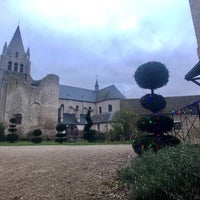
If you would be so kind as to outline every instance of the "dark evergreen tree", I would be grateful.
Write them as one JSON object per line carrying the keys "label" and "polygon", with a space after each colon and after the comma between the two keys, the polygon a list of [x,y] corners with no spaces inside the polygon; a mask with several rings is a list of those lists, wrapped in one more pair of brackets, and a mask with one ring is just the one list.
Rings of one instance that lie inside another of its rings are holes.
{"label": "dark evergreen tree", "polygon": [[172,146],[177,144],[181,142],[177,138],[173,136],[167,135],[167,132],[171,131],[174,125],[173,121],[169,116],[165,116],[157,113],[166,107],[166,102],[164,98],[160,95],[154,93],[155,89],[162,87],[167,84],[169,77],[169,73],[165,65],[159,62],[153,62],[149,62],[139,66],[135,73],[134,77],[139,87],[146,89],[150,89],[152,93],[144,95],[140,100],[141,105],[146,109],[150,110],[153,113],[145,116],[138,120],[137,127],[142,131],[151,133],[151,135],[139,136],[134,140],[133,144],[133,148],[135,152],[139,154],[144,150],[147,150],[152,147],[155,152],[162,147],[167,146]]}

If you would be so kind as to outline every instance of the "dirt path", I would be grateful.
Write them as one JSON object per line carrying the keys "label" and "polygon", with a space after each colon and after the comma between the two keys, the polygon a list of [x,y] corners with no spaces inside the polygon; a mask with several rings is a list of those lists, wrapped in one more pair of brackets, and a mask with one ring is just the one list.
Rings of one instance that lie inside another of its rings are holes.
{"label": "dirt path", "polygon": [[131,145],[93,145],[89,146],[36,146],[14,147],[0,147],[0,200],[73,200],[71,199],[79,200],[101,199],[105,200],[110,199],[128,199],[128,195],[122,191],[116,183],[115,177],[116,171],[119,167],[125,166],[129,161],[128,154],[134,156]]}

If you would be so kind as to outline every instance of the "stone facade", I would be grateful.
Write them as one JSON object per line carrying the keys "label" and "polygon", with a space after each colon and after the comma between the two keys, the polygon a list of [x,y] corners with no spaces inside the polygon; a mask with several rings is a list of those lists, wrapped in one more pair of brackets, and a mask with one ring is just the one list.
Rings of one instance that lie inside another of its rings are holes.
{"label": "stone facade", "polygon": [[194,26],[197,42],[198,48],[197,46],[197,51],[199,59],[200,61],[200,1],[198,0],[189,0],[191,13]]}
{"label": "stone facade", "polygon": [[5,44],[3,50],[3,52],[1,56],[0,65],[0,120],[9,125],[9,120],[13,117],[17,118],[17,125],[19,132],[23,134],[33,130],[32,129],[40,127],[42,122],[48,120],[55,126],[57,122],[58,97],[59,95],[59,76],[51,74],[47,76],[41,80],[35,81],[31,78],[30,71],[30,53],[29,48],[25,54],[20,31],[18,26],[14,35],[9,45]]}
{"label": "stone facade", "polygon": [[0,63],[0,121],[5,123],[8,127],[10,118],[15,117],[17,120],[18,133],[25,135],[31,132],[33,129],[38,128],[42,129],[43,133],[50,134],[55,134],[55,128],[58,123],[64,123],[70,126],[75,126],[82,131],[86,123],[85,116],[88,110],[91,109],[92,111],[91,115],[93,119],[94,124],[92,128],[101,131],[108,131],[111,126],[113,113],[120,110],[120,99],[125,98],[117,89],[114,85],[101,89],[99,89],[98,81],[96,81],[94,90],[91,90],[69,86],[59,85],[59,77],[51,73],[41,80],[33,80],[30,73],[31,62],[30,61],[30,52],[29,47],[25,53],[22,40],[19,26],[18,26],[8,46],[6,42],[1,56]]}

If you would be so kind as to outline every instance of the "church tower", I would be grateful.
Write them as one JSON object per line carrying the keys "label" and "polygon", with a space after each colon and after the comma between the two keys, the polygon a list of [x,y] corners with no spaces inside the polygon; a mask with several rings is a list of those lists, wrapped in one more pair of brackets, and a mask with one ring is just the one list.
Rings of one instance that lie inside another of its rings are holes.
{"label": "church tower", "polygon": [[17,28],[8,46],[7,45],[7,41],[5,44],[3,48],[3,51],[0,60],[0,69],[6,71],[11,71],[16,73],[16,74],[20,73],[18,74],[29,76],[30,74],[30,52],[29,47],[26,52],[25,54],[24,46],[23,44],[19,26],[17,26]]}

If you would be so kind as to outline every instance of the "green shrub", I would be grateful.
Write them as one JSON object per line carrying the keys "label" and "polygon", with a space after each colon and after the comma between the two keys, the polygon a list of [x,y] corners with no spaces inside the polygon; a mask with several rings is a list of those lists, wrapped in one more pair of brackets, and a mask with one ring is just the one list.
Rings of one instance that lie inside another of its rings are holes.
{"label": "green shrub", "polygon": [[139,200],[191,200],[200,199],[200,145],[179,145],[175,147],[165,148],[161,150],[156,154],[149,151],[143,153],[141,157],[134,159],[129,167],[120,170],[119,175],[124,183],[128,185],[134,195],[134,199]]}
{"label": "green shrub", "polygon": [[177,137],[170,135],[159,135],[161,136],[153,135],[142,135],[138,137],[136,137],[133,141],[133,142],[132,146],[135,152],[135,153],[140,154],[144,151],[151,149],[155,151],[156,152],[160,149],[164,147],[174,146],[180,143],[180,141]]}
{"label": "green shrub", "polygon": [[42,135],[42,131],[39,129],[35,129],[34,131],[33,129],[32,135],[37,137],[38,136]]}
{"label": "green shrub", "polygon": [[1,121],[0,124],[0,141],[4,141],[5,139],[5,135],[4,130],[5,132],[5,126]]}
{"label": "green shrub", "polygon": [[62,124],[57,124],[56,129],[58,132],[56,135],[57,138],[55,140],[56,142],[60,142],[61,143],[65,141],[66,141],[66,133],[63,133],[64,130],[65,132],[67,128],[66,125],[61,123]]}
{"label": "green shrub", "polygon": [[88,130],[90,131],[86,131],[83,136],[84,139],[90,141],[88,142],[101,141],[105,141],[105,136],[102,132],[93,130]]}
{"label": "green shrub", "polygon": [[18,140],[18,137],[20,137],[16,134],[12,133],[7,135],[6,136],[6,140],[12,143],[13,143]]}
{"label": "green shrub", "polygon": [[40,143],[44,140],[40,137],[34,137],[34,139],[33,137],[31,141],[34,143]]}
{"label": "green shrub", "polygon": [[34,137],[30,140],[34,143],[38,143],[42,142],[43,139],[40,137],[38,137],[42,135],[42,131],[40,129],[36,129],[34,130],[33,130],[32,134]]}

